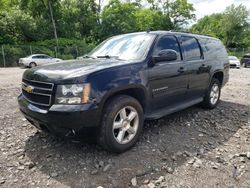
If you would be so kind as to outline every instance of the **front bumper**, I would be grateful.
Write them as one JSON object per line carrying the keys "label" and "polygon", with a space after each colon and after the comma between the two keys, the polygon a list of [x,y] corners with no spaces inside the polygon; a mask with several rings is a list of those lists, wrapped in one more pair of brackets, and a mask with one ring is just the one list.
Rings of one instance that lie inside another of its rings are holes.
{"label": "front bumper", "polygon": [[43,109],[36,106],[30,103],[24,98],[22,94],[18,97],[18,101],[20,110],[28,121],[39,129],[45,129],[58,135],[72,137],[70,136],[75,136],[81,132],[85,128],[97,127],[99,125],[100,121],[101,114],[98,107],[94,104],[72,105],[61,105],[55,104],[51,106],[51,107],[47,109]]}
{"label": "front bumper", "polygon": [[249,62],[245,62],[245,66],[248,67],[250,67],[250,60]]}
{"label": "front bumper", "polygon": [[230,68],[240,68],[240,64],[230,64]]}

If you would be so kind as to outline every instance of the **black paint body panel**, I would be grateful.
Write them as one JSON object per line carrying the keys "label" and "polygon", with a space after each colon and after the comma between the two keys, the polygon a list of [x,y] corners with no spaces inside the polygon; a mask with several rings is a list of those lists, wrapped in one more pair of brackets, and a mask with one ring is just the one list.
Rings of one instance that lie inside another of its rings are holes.
{"label": "black paint body panel", "polygon": [[[133,62],[110,59],[93,59],[75,60],[39,67],[32,69],[26,70],[23,75],[23,79],[53,83],[55,87],[60,84],[67,84],[90,83],[91,87],[91,92],[90,97],[96,100],[88,104],[78,105],[55,105],[54,96],[52,99],[52,105],[46,108],[32,104],[27,101],[20,95],[18,99],[19,105],[21,110],[28,119],[34,120],[41,124],[45,124],[52,127],[71,129],[77,131],[84,127],[98,127],[100,123],[104,106],[108,99],[117,93],[137,89],[143,99],[143,103],[145,118],[157,118],[192,105],[201,101],[209,87],[210,81],[215,73],[219,72],[223,74],[223,78],[222,85],[225,85],[229,77],[229,60],[225,48],[219,40],[210,37],[174,32],[157,31],[149,33],[155,35],[155,41],[152,45],[146,58],[140,62]],[[166,35],[175,36],[178,40],[181,52],[181,59],[174,62],[162,62],[155,64],[152,61],[152,56],[155,44],[158,39]],[[182,46],[181,36],[191,36],[198,40],[202,54],[202,59],[195,61],[187,61],[185,55],[185,51]],[[46,110],[46,113],[42,113],[38,110]],[[36,106],[30,109],[29,106]]]}

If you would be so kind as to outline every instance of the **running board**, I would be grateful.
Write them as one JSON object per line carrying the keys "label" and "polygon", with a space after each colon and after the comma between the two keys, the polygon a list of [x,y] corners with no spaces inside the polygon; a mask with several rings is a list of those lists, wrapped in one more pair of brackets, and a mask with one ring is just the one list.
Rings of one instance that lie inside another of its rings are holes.
{"label": "running board", "polygon": [[200,98],[186,102],[181,103],[181,104],[168,107],[164,109],[159,110],[154,113],[150,114],[146,114],[145,117],[145,119],[151,120],[156,119],[158,119],[162,117],[173,113],[184,109],[199,103],[203,101],[205,99],[201,97]]}

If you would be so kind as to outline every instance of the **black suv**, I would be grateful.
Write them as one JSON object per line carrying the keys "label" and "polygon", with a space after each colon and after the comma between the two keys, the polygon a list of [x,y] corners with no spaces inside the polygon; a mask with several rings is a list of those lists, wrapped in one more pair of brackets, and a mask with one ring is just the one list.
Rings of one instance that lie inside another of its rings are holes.
{"label": "black suv", "polygon": [[247,54],[243,56],[241,60],[241,65],[244,67],[249,67],[250,65],[250,54]]}
{"label": "black suv", "polygon": [[226,50],[220,40],[210,37],[184,33],[160,31],[125,34],[107,39],[81,60],[74,60],[43,66],[24,71],[22,82],[22,93],[18,98],[20,109],[26,118],[37,128],[68,137],[79,136],[85,128],[96,127],[98,142],[105,148],[114,152],[123,152],[135,144],[141,133],[145,119],[156,119],[199,103],[210,109],[215,108],[219,101],[221,89],[229,79],[229,60]]}

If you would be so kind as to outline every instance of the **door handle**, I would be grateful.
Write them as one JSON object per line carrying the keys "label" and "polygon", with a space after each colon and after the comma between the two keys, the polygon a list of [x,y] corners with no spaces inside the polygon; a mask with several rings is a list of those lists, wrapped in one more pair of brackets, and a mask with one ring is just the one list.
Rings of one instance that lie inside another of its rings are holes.
{"label": "door handle", "polygon": [[178,70],[179,74],[180,73],[186,72],[185,71],[184,67],[180,67]]}

